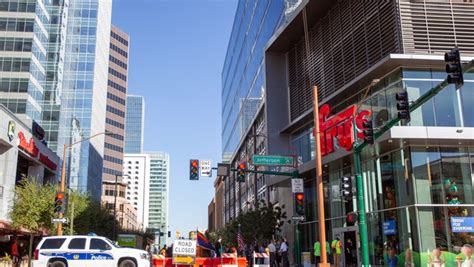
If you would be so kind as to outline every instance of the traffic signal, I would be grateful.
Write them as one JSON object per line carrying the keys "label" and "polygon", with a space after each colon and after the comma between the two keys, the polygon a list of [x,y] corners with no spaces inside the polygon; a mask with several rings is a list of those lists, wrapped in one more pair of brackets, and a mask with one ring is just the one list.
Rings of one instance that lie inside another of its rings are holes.
{"label": "traffic signal", "polygon": [[398,113],[397,115],[399,119],[404,120],[407,122],[409,122],[411,118],[410,115],[409,106],[408,93],[409,92],[405,91],[396,94],[397,108]]}
{"label": "traffic signal", "polygon": [[374,144],[375,138],[374,133],[373,124],[372,120],[368,120],[363,122],[363,126],[364,130],[363,129],[364,136],[364,140],[365,142],[370,144]]}
{"label": "traffic signal", "polygon": [[346,216],[346,220],[347,224],[348,224],[352,225],[356,223],[354,222],[357,222],[358,218],[358,216],[356,212],[349,212]]}
{"label": "traffic signal", "polygon": [[454,48],[449,52],[445,53],[446,71],[448,75],[447,76],[447,82],[450,84],[456,84],[456,88],[458,88],[462,86],[464,82],[463,78],[462,67],[460,52],[458,48]]}
{"label": "traffic signal", "polygon": [[294,195],[295,211],[296,215],[302,216],[306,215],[305,214],[304,197],[305,199],[304,193],[295,193]]}
{"label": "traffic signal", "polygon": [[193,159],[191,160],[190,161],[190,180],[199,180],[199,160]]}
{"label": "traffic signal", "polygon": [[64,192],[57,192],[55,199],[54,207],[54,211],[55,213],[64,214],[65,212],[65,203],[66,201]]}
{"label": "traffic signal", "polygon": [[245,174],[246,164],[244,163],[239,163],[237,169],[237,181],[240,182],[245,182]]}
{"label": "traffic signal", "polygon": [[352,199],[353,196],[352,191],[353,186],[352,183],[352,177],[348,176],[345,176],[341,178],[340,191],[341,196],[346,200],[348,201]]}

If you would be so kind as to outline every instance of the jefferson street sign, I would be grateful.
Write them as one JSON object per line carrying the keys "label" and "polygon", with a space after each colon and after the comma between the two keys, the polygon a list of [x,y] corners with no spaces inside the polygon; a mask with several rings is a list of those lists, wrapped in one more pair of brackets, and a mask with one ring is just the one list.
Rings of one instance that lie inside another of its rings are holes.
{"label": "jefferson street sign", "polygon": [[281,166],[293,166],[295,165],[295,161],[293,156],[285,156],[265,155],[253,155],[252,159],[253,165],[260,165]]}

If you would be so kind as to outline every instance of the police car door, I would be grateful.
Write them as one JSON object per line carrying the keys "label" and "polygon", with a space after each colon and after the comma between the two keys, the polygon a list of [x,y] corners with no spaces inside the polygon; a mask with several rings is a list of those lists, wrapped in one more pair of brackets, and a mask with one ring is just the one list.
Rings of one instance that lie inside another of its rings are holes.
{"label": "police car door", "polygon": [[67,259],[69,267],[76,267],[85,266],[87,261],[86,244],[86,240],[88,240],[84,237],[78,237],[76,238],[72,238],[68,245],[67,250],[65,254],[65,258]]}
{"label": "police car door", "polygon": [[94,267],[98,266],[103,267],[115,267],[115,260],[112,253],[112,246],[102,239],[98,238],[91,238],[90,241],[88,254],[87,259],[87,267]]}

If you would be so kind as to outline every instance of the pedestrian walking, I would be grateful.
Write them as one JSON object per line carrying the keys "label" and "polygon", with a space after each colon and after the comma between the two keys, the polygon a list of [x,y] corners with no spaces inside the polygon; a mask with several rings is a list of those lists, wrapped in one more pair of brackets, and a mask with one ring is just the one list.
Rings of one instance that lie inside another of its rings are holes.
{"label": "pedestrian walking", "polygon": [[356,260],[355,256],[356,250],[355,245],[350,238],[348,238],[345,243],[345,266],[355,266],[356,264]]}
{"label": "pedestrian walking", "polygon": [[282,264],[283,267],[289,267],[288,252],[289,247],[288,246],[287,240],[284,238],[281,243],[280,249]]}
{"label": "pedestrian walking", "polygon": [[19,267],[20,265],[20,259],[19,254],[17,241],[15,236],[12,241],[11,250],[12,262],[12,266],[15,267]]}
{"label": "pedestrian walking", "polygon": [[334,259],[334,264],[336,267],[340,267],[340,262],[342,250],[342,245],[340,240],[339,237],[337,237],[331,242],[331,246]]}
{"label": "pedestrian walking", "polygon": [[320,248],[321,248],[319,240],[317,240],[314,244],[313,249],[314,247],[314,252],[315,262],[317,266],[320,262],[320,257],[321,253]]}
{"label": "pedestrian walking", "polygon": [[275,260],[276,262],[276,252],[277,252],[275,244],[275,240],[271,240],[271,241],[268,246],[269,255],[270,261],[270,267],[272,267],[277,266]]}
{"label": "pedestrian walking", "polygon": [[275,260],[276,262],[276,266],[280,267],[281,265],[281,254],[280,249],[281,245],[281,241],[278,241],[276,244],[276,256]]}
{"label": "pedestrian walking", "polygon": [[459,261],[458,262],[458,266],[461,267],[474,267],[474,262],[472,259],[473,252],[473,248],[471,245],[467,244],[465,244],[461,249],[461,251],[464,255],[465,256],[465,260],[463,262]]}

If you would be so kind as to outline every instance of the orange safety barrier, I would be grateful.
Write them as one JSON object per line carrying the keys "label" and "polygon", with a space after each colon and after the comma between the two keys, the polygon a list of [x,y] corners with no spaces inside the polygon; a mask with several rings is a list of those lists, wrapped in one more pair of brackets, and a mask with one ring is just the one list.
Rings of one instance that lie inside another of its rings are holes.
{"label": "orange safety barrier", "polygon": [[[247,261],[245,257],[234,258],[215,258],[201,257],[197,257],[194,267],[207,266],[213,266],[217,267],[225,265],[242,266],[244,267],[247,266]],[[161,266],[170,267],[188,267],[191,265],[173,265],[172,258],[167,258],[163,259],[154,257],[153,260],[153,267],[163,267]]]}

